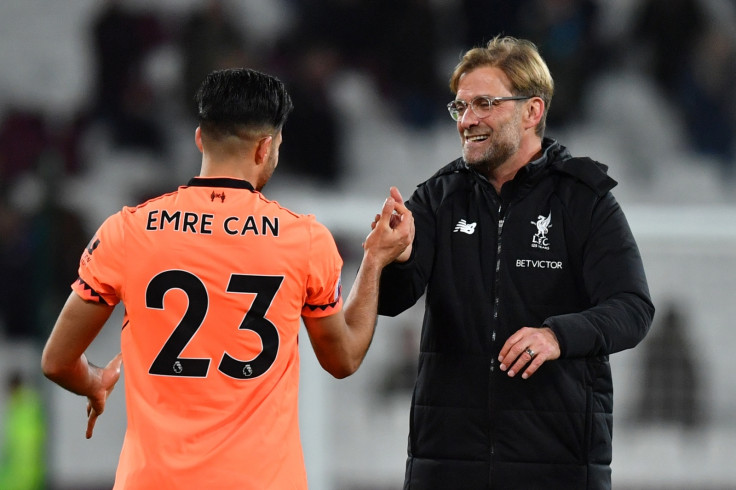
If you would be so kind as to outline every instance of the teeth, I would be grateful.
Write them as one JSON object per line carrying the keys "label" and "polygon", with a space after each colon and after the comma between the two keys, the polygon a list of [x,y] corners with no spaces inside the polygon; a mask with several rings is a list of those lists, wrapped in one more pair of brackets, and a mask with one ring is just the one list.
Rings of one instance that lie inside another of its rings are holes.
{"label": "teeth", "polygon": [[487,139],[487,135],[477,135],[473,136],[467,136],[466,139],[473,142],[482,141],[486,139]]}

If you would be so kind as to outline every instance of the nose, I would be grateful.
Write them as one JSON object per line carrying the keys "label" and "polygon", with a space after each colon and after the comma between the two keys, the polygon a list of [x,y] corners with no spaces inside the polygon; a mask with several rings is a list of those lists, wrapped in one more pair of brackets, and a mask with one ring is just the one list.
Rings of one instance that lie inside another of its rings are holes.
{"label": "nose", "polygon": [[458,119],[457,123],[459,127],[466,128],[476,125],[478,123],[479,119],[469,106],[462,114],[460,118]]}

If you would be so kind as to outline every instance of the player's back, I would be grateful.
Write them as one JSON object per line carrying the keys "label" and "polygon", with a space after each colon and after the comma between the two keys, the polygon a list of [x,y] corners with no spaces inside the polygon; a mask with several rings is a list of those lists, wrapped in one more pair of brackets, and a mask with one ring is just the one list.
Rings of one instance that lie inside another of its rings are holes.
{"label": "player's back", "polygon": [[298,332],[305,303],[339,309],[339,272],[342,265],[330,233],[310,216],[296,215],[230,179],[196,179],[193,184],[119,213],[100,229],[100,240],[122,247],[108,267],[119,268],[117,289],[126,309],[122,334],[128,425],[117,475],[116,488],[307,488],[298,428]]}

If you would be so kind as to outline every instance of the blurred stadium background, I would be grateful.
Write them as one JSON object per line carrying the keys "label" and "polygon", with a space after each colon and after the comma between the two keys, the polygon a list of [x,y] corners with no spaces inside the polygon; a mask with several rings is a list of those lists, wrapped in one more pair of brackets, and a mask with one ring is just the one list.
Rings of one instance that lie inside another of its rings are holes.
{"label": "blurred stadium background", "polygon": [[[500,32],[533,39],[549,63],[558,86],[547,131],[577,154],[603,161],[620,184],[615,190],[639,241],[657,310],[652,332],[638,348],[613,356],[615,399],[613,478],[615,489],[735,490],[736,466],[731,462],[736,432],[736,386],[731,377],[736,334],[730,324],[736,316],[736,58],[736,3],[732,0],[371,0],[247,0],[241,1],[145,0],[2,0],[0,14],[0,369],[5,375],[19,368],[44,401],[47,489],[110,489],[125,427],[123,388],[116,390],[92,440],[84,440],[85,401],[43,381],[38,367],[41,347],[71,283],[80,251],[102,220],[120,208],[183,183],[198,171],[199,155],[193,143],[192,87],[212,68],[245,64],[281,76],[292,90],[296,109],[286,128],[281,164],[264,194],[298,211],[313,213],[333,231],[346,263],[344,281],[350,287],[371,219],[394,184],[408,197],[415,185],[458,154],[457,135],[444,107],[452,97],[445,84],[461,52]],[[422,312],[421,304],[395,319],[381,318],[371,350],[358,374],[337,382],[319,368],[307,342],[302,341],[301,425],[311,489],[322,490],[385,490],[401,488],[414,364]],[[102,365],[119,350],[119,311],[89,351],[90,360]],[[0,435],[8,434],[5,414],[10,393],[0,390]]]}

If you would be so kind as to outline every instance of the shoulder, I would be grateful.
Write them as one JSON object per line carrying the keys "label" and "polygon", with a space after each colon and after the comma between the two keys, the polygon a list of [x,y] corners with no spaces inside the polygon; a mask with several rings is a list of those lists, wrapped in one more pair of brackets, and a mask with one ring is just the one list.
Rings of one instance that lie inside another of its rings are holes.
{"label": "shoulder", "polygon": [[591,225],[599,219],[595,216],[600,217],[606,215],[612,210],[619,209],[618,204],[610,191],[617,185],[616,181],[607,174],[608,166],[587,157],[571,157],[554,162],[551,166],[551,171],[559,176],[555,185],[555,193],[572,219],[569,221],[577,235],[584,235]]}
{"label": "shoulder", "polygon": [[443,182],[448,182],[461,176],[465,175],[469,175],[469,170],[460,157],[441,168],[428,179],[417,185],[419,186],[437,184]]}
{"label": "shoulder", "polygon": [[174,191],[162,194],[159,195],[146,200],[134,206],[124,206],[122,209],[120,214],[127,216],[135,215],[143,212],[150,207],[159,205],[166,202],[177,198],[180,192],[183,187],[181,187]]}
{"label": "shoulder", "polygon": [[253,191],[254,195],[256,195],[259,201],[260,205],[267,209],[272,213],[286,219],[290,219],[304,223],[309,223],[316,220],[313,214],[301,213],[292,210],[282,205],[277,201],[268,199],[261,193],[257,191]]}
{"label": "shoulder", "polygon": [[578,183],[582,184],[591,190],[599,197],[603,196],[616,186],[617,182],[607,174],[608,168],[607,166],[588,157],[572,157],[564,159],[558,160],[551,164],[551,169],[559,174],[568,180],[567,184]]}
{"label": "shoulder", "polygon": [[422,199],[426,201],[435,201],[439,202],[443,201],[453,194],[466,191],[468,186],[472,184],[475,180],[471,171],[464,163],[462,158],[458,158],[441,168],[426,180],[418,184],[413,197]]}
{"label": "shoulder", "polygon": [[309,241],[313,243],[322,240],[334,241],[333,237],[328,227],[318,220],[314,214],[308,213],[301,213],[281,205],[278,201],[268,199],[262,194],[257,192],[262,211],[274,216],[278,216],[282,225],[291,229],[307,236]]}

